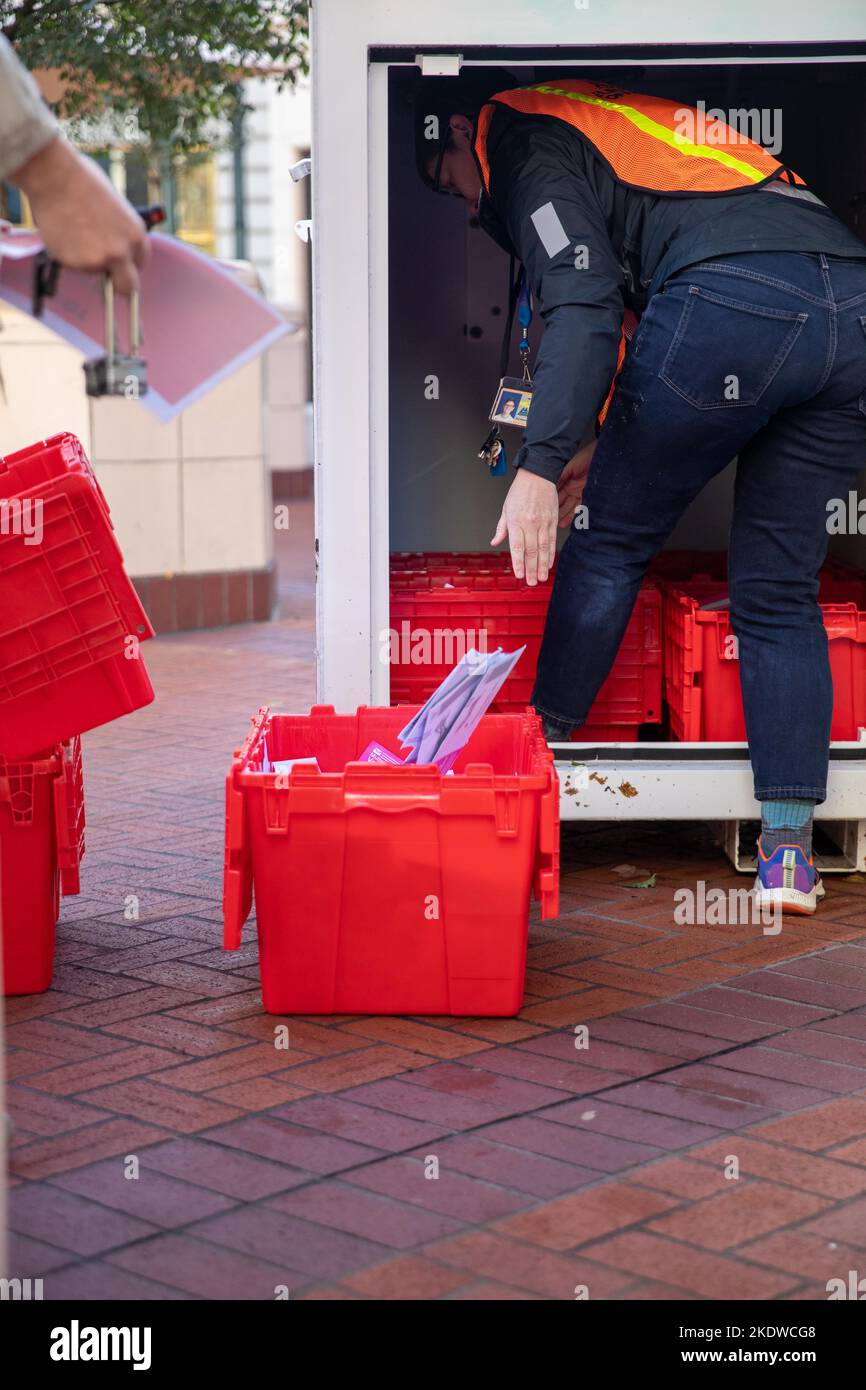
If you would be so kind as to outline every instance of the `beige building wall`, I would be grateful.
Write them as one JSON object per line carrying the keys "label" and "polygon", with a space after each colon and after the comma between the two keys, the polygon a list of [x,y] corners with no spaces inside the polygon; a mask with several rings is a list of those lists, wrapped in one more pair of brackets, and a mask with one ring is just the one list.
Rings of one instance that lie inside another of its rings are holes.
{"label": "beige building wall", "polygon": [[11,452],[58,431],[69,430],[82,440],[107,497],[127,569],[132,577],[262,569],[270,564],[273,548],[273,520],[269,458],[280,468],[301,467],[304,448],[304,334],[290,332],[267,352],[237,370],[168,425],[158,422],[142,403],[113,398],[91,399],[85,396],[81,354],[28,316],[0,302],[0,454]]}

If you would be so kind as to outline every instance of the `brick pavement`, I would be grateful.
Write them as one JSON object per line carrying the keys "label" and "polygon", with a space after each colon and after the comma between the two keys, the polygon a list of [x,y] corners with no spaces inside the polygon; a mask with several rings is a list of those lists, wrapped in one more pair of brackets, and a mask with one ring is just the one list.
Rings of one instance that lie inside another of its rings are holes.
{"label": "brick pavement", "polygon": [[[743,886],[702,826],[563,827],[562,916],[531,924],[526,1001],[519,1019],[306,1018],[289,1020],[290,1051],[274,1050],[274,1021],[260,1012],[254,929],[239,954],[221,952],[222,781],[228,758],[259,703],[303,710],[313,699],[309,511],[296,505],[282,576],[282,615],[278,623],[158,639],[146,651],[159,699],[153,707],[85,739],[88,833],[82,897],[63,904],[54,988],[46,995],[7,1001],[9,1101],[13,1121],[10,1274],[43,1278],[48,1299],[270,1299],[279,1285],[301,1299],[570,1299],[584,1286],[595,1299],[820,1299],[828,1279],[866,1268],[866,882],[833,879],[822,914],[768,938],[757,927],[677,926],[672,893],[700,878],[724,889]],[[612,869],[625,861],[658,874],[655,889],[627,889]]]}

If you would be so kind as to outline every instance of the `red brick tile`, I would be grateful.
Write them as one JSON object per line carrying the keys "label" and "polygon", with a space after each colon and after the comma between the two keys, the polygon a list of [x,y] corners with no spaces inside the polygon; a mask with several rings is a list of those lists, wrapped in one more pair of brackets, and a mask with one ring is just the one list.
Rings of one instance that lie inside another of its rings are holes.
{"label": "red brick tile", "polygon": [[[143,1278],[95,1260],[78,1262],[52,1275],[46,1282],[46,1298],[62,1301],[78,1302],[82,1300],[114,1302],[123,1301],[187,1301],[190,1296],[166,1284]],[[167,1278],[170,1272],[166,1270],[162,1272]]]}
{"label": "red brick tile", "polygon": [[540,1296],[532,1293],[490,1280],[485,1280],[456,1289],[454,1293],[449,1296],[449,1301],[543,1301]]}
{"label": "red brick tile", "polygon": [[729,1068],[737,1072],[787,1081],[808,1088],[819,1088],[832,1093],[849,1093],[866,1086],[866,1070],[813,1058],[793,1055],[768,1046],[751,1046],[717,1058],[718,1068]]}
{"label": "red brick tile", "polygon": [[863,1249],[839,1244],[799,1230],[778,1231],[751,1242],[743,1248],[742,1254],[751,1261],[777,1269],[796,1277],[825,1281],[835,1277],[847,1281],[849,1270],[862,1268]]}
{"label": "red brick tile", "polygon": [[[207,998],[215,998],[248,992],[249,987],[247,981],[229,976],[214,970],[204,969],[187,962],[174,960],[151,966],[136,968],[134,974],[135,980],[144,980],[171,988],[179,988]],[[134,980],[129,976],[129,984]]]}
{"label": "red brick tile", "polygon": [[106,1028],[113,1032],[111,1025],[163,1009],[175,1008],[193,1000],[195,996],[187,991],[153,988],[137,988],[134,993],[124,994],[118,998],[77,1004],[75,1008],[65,1008],[57,1017],[58,1021],[90,1028]]}
{"label": "red brick tile", "polygon": [[246,1081],[239,1081],[223,1086],[218,1087],[207,1093],[209,1099],[218,1100],[246,1111],[258,1112],[275,1108],[305,1097],[311,1093],[302,1088],[289,1085],[282,1081],[267,1077],[261,1077]]}
{"label": "red brick tile", "polygon": [[[249,990],[221,998],[208,999],[194,1003],[184,1004],[170,1010],[170,1016],[196,1023],[225,1027],[227,1031],[231,1031],[231,1026],[236,1022],[253,1016],[257,1024],[263,1026],[269,1021],[261,1014],[261,996],[259,990]],[[273,1039],[273,1027],[271,1027],[269,1036]]]}
{"label": "red brick tile", "polygon": [[806,980],[768,970],[763,970],[739,977],[737,981],[737,988],[746,991],[751,991],[764,997],[780,999],[814,1007],[824,1012],[848,1010],[866,1005],[866,990],[827,984],[817,981]]}
{"label": "red brick tile", "polygon": [[[659,1162],[643,1166],[633,1177],[642,1186],[668,1193],[675,1197],[695,1201],[728,1189],[729,1183],[719,1165],[713,1167],[697,1162],[691,1157],[665,1159]],[[739,1136],[731,1142],[739,1146],[741,1140]],[[730,1148],[731,1144],[725,1141],[725,1147]]]}
{"label": "red brick tile", "polygon": [[285,1060],[287,1054],[276,1050],[272,1044],[250,1044],[200,1060],[177,1065],[178,1058],[172,1058],[172,1065],[164,1070],[153,1070],[151,1079],[176,1088],[198,1094],[237,1082],[254,1080],[266,1074],[281,1071],[286,1074]]}
{"label": "red brick tile", "polygon": [[287,1120],[296,1125],[305,1125],[315,1130],[388,1152],[406,1150],[417,1144],[429,1143],[447,1133],[447,1126],[424,1119],[414,1119],[406,1115],[393,1113],[357,1103],[341,1095],[314,1095],[271,1112],[273,1117]]}
{"label": "red brick tile", "polygon": [[59,1062],[73,1063],[116,1050],[117,1045],[109,1038],[64,1023],[53,1018],[43,1018],[14,1025],[6,1030],[6,1040],[8,1047],[25,1048],[41,1054],[55,1064]]}
{"label": "red brick tile", "polygon": [[245,1201],[256,1201],[309,1181],[309,1174],[283,1163],[273,1162],[199,1138],[187,1138],[168,1141],[149,1149],[142,1157],[142,1168],[169,1175],[207,1190]]}
{"label": "red brick tile", "polygon": [[[699,1162],[724,1166],[730,1154],[737,1157],[741,1177],[758,1177],[782,1183],[830,1198],[837,1199],[856,1196],[866,1191],[866,1171],[837,1159],[837,1155],[825,1157],[789,1150],[776,1143],[766,1143],[750,1136],[740,1135],[706,1145],[693,1156]],[[801,1123],[808,1117],[800,1115]]]}
{"label": "red brick tile", "polygon": [[125,1213],[113,1211],[44,1183],[31,1183],[15,1189],[10,1202],[9,1220],[11,1229],[19,1233],[80,1255],[94,1255],[127,1244],[153,1232],[154,1226]]}
{"label": "red brick tile", "polygon": [[593,1261],[633,1274],[637,1274],[708,1298],[721,1300],[772,1299],[795,1287],[797,1280],[782,1274],[759,1268],[742,1260],[693,1249],[678,1242],[645,1232],[635,1230],[603,1240],[591,1248]]}
{"label": "red brick tile", "polygon": [[201,1097],[197,1097],[139,1078],[100,1088],[89,1095],[103,1109],[169,1128],[181,1133],[192,1133],[235,1118],[239,1113],[237,1109],[216,1101]]}
{"label": "red brick tile", "polygon": [[756,1021],[736,1015],[720,1013],[692,1007],[687,999],[653,1006],[632,1015],[646,1022],[723,1040],[744,1043],[769,1036],[782,1030],[784,1025]]}
{"label": "red brick tile", "polygon": [[430,1059],[419,1054],[386,1045],[372,1045],[353,1053],[292,1066],[279,1073],[280,1079],[310,1091],[327,1093],[339,1091],[429,1065]]}
{"label": "red brick tile", "polygon": [[546,1030],[539,1026],[530,1024],[518,1019],[495,1018],[495,1019],[471,1021],[462,1025],[459,1031],[464,1034],[487,1041],[500,1044],[510,1043],[537,1036],[543,1036]]}
{"label": "red brick tile", "polygon": [[760,1126],[750,1132],[752,1137],[762,1138],[811,1152],[817,1152],[857,1136],[866,1135],[866,1101],[853,1096],[829,1101],[806,1112],[777,1119]]}
{"label": "red brick tile", "polygon": [[427,1160],[437,1154],[433,1146],[429,1155],[422,1158],[392,1157],[345,1173],[344,1180],[351,1185],[469,1223],[485,1222],[520,1210],[527,1204],[527,1197],[466,1176],[440,1165],[438,1178],[427,1175],[433,1171]]}
{"label": "red brick tile", "polygon": [[741,989],[742,979],[738,979],[736,989],[722,986],[698,991],[689,996],[688,1003],[692,1007],[762,1022],[776,1023],[783,1027],[797,1027],[816,1021],[833,1011],[827,1008],[813,1007],[807,1004],[772,998],[758,992]]}
{"label": "red brick tile", "polygon": [[564,1059],[584,1062],[595,1070],[612,1075],[612,1079],[624,1077],[638,1078],[680,1065],[682,1059],[665,1053],[627,1047],[595,1038],[594,1029],[588,1035],[586,1048],[576,1046],[578,1039],[569,1033],[548,1033],[541,1037],[528,1040],[518,1045],[521,1050]]}
{"label": "red brick tile", "polygon": [[126,1120],[108,1119],[102,1122],[71,1133],[25,1145],[14,1152],[10,1165],[11,1172],[16,1176],[35,1180],[88,1165],[101,1158],[118,1154],[136,1153],[166,1137],[165,1130]]}
{"label": "red brick tile", "polygon": [[330,1174],[365,1163],[378,1154],[378,1149],[268,1116],[249,1116],[235,1123],[223,1125],[208,1132],[206,1137],[215,1142],[321,1174]]}
{"label": "red brick tile", "polygon": [[22,1085],[9,1085],[6,1095],[8,1110],[16,1130],[22,1129],[35,1135],[53,1136],[90,1125],[105,1117],[105,1112],[90,1104],[85,1102],[50,1096]]}
{"label": "red brick tile", "polygon": [[806,1233],[819,1235],[838,1242],[847,1242],[862,1249],[866,1246],[866,1197],[861,1197],[856,1200],[839,1205],[804,1224],[802,1228]]}
{"label": "red brick tile", "polygon": [[640,995],[610,988],[593,988],[577,994],[568,996],[564,999],[531,1006],[522,1010],[521,1017],[529,1021],[543,1023],[553,1027],[572,1026],[577,1023],[615,1013],[644,1002]]}
{"label": "red brick tile", "polygon": [[552,1087],[497,1074],[486,1069],[483,1064],[489,1054],[483,1057],[460,1063],[441,1063],[429,1066],[405,1078],[409,1084],[484,1104],[489,1115],[492,1111],[498,1116],[523,1113],[562,1098],[562,1092]]}
{"label": "red brick tile", "polygon": [[385,1257],[389,1251],[380,1243],[300,1220],[276,1210],[271,1205],[243,1207],[199,1222],[190,1228],[190,1233],[218,1246],[226,1246],[240,1254],[266,1260],[275,1266],[288,1256],[294,1268],[315,1279],[342,1279],[350,1272],[368,1266]]}
{"label": "red brick tile", "polygon": [[156,1228],[172,1229],[231,1208],[234,1204],[231,1200],[192,1183],[175,1179],[153,1170],[146,1153],[139,1157],[139,1174],[137,1178],[128,1178],[125,1157],[121,1155],[53,1178],[50,1182],[64,1191],[125,1213]]}
{"label": "red brick tile", "polygon": [[[729,1182],[729,1190],[693,1204],[686,1208],[657,1217],[647,1223],[647,1230],[717,1251],[729,1250],[754,1237],[815,1215],[831,1204],[809,1192],[799,1191],[770,1182],[745,1182],[741,1180]],[[732,1139],[730,1149],[736,1150],[737,1140]]]}
{"label": "red brick tile", "polygon": [[44,1053],[32,1052],[22,1048],[7,1053],[5,1059],[5,1074],[7,1082],[38,1074],[48,1070],[55,1066],[63,1065],[63,1059],[50,1060]]}
{"label": "red brick tile", "polygon": [[305,1276],[282,1262],[275,1264],[184,1235],[165,1234],[136,1244],[107,1256],[110,1264],[159,1282],[170,1278],[171,1286],[191,1295],[210,1300],[274,1300],[276,1288],[284,1286],[292,1293],[308,1281]]}
{"label": "red brick tile", "polygon": [[[481,1135],[462,1134],[439,1140],[435,1143],[435,1152],[442,1170],[454,1171],[532,1196],[543,1198],[555,1197],[598,1179],[598,1174],[593,1170],[579,1168],[571,1163],[498,1144]],[[415,1151],[410,1157],[424,1158],[431,1145]]]}
{"label": "red brick tile", "polygon": [[[156,1069],[160,1064],[167,1065],[178,1060],[169,1052],[157,1047],[119,1045],[111,1053],[79,1063],[72,1063],[31,1080],[31,1086],[55,1095],[73,1095],[94,1090]],[[86,1096],[89,1101],[94,1102],[94,1096]]]}
{"label": "red brick tile", "polygon": [[161,1047],[179,1054],[177,1060],[187,1057],[209,1057],[238,1048],[239,1038],[218,1029],[157,1013],[104,1027],[105,1031],[131,1042],[138,1042]]}
{"label": "red brick tile", "polygon": [[722,1050],[725,1045],[722,1040],[709,1038],[698,1033],[652,1025],[642,1022],[642,1010],[636,1015],[628,1014],[618,1017],[612,1016],[596,1020],[592,1025],[590,1037],[597,1040],[608,1041],[653,1052],[660,1050],[678,1058],[688,1060],[706,1056]]}
{"label": "red brick tile", "polygon": [[7,998],[4,1002],[4,1012],[7,1026],[30,1019],[52,1014],[82,1004],[82,999],[76,995],[58,990],[52,989],[42,994]]}
{"label": "red brick tile", "polygon": [[587,1286],[592,1300],[614,1296],[628,1281],[582,1256],[569,1256],[527,1245],[490,1232],[473,1232],[430,1245],[427,1252],[434,1259],[487,1278],[501,1280],[554,1300],[574,1300],[577,1286]]}
{"label": "red brick tile", "polygon": [[743,1111],[747,1122],[760,1120],[762,1116],[758,1107],[763,1107],[763,1117],[767,1119],[769,1112],[803,1108],[830,1098],[829,1092],[757,1074],[749,1070],[742,1071],[716,1063],[715,1059],[709,1063],[696,1063],[661,1076],[659,1082],[689,1093],[701,1093],[708,1098],[722,1098],[751,1107],[751,1112]]}
{"label": "red brick tile", "polygon": [[446,1236],[462,1229],[461,1222],[449,1217],[332,1180],[318,1183],[273,1198],[267,1205],[290,1216],[383,1244],[396,1249],[410,1249],[428,1241]]}
{"label": "red brick tile", "polygon": [[562,968],[562,975],[573,980],[579,980],[653,998],[669,996],[677,991],[677,985],[667,978],[646,969],[639,969],[605,961],[595,960]]}
{"label": "red brick tile", "polygon": [[[659,1150],[677,1151],[712,1138],[720,1131],[714,1126],[617,1104],[610,1100],[594,1097],[562,1104],[537,1112],[537,1118],[643,1144],[652,1146]],[[608,1094],[615,1097],[616,1090]]]}
{"label": "red brick tile", "polygon": [[400,1018],[371,1018],[354,1020],[341,1026],[340,1031],[363,1038],[419,1052],[434,1058],[455,1058],[479,1052],[490,1046],[489,1042],[464,1036],[452,1030],[433,1028]]}
{"label": "red brick tile", "polygon": [[[726,1129],[734,1129],[769,1118],[770,1110],[765,1106],[750,1102],[742,1095],[738,1098],[704,1092],[673,1081],[675,1075],[681,1074],[670,1073],[660,1081],[641,1081],[617,1088],[616,1103],[660,1114]],[[804,1099],[814,1094],[803,1088]],[[818,1092],[817,1099],[825,1098]],[[688,1069],[691,1076],[695,1069]]]}
{"label": "red brick tile", "polygon": [[341,1028],[324,1026],[320,1023],[310,1023],[294,1019],[261,1014],[260,1004],[256,1016],[225,1024],[226,1032],[273,1043],[277,1029],[288,1029],[289,1051],[283,1055],[289,1061],[296,1051],[305,1057],[310,1056],[324,1057],[341,1054],[346,1054],[368,1047],[368,1040],[347,1033]]}
{"label": "red brick tile", "polygon": [[[31,1279],[38,1278],[46,1279],[48,1275],[69,1265],[75,1258],[71,1252],[8,1230],[7,1238],[8,1244],[7,1264],[4,1273],[11,1278]],[[53,1287],[53,1278],[49,1289]]]}
{"label": "red brick tile", "polygon": [[669,1197],[632,1186],[624,1182],[613,1182],[556,1200],[536,1209],[510,1217],[497,1223],[497,1231],[548,1249],[563,1251],[576,1248],[617,1230],[641,1223],[661,1212],[665,1212],[676,1203]]}
{"label": "red brick tile", "polygon": [[343,1282],[367,1297],[379,1300],[428,1300],[442,1298],[463,1286],[474,1282],[472,1275],[445,1266],[419,1255],[399,1257],[344,1277]]}
{"label": "red brick tile", "polygon": [[660,1151],[651,1145],[629,1141],[563,1124],[559,1124],[534,1116],[522,1116],[505,1120],[486,1129],[485,1136],[493,1141],[574,1163],[581,1169],[590,1169],[599,1174],[620,1172],[641,1162],[660,1156]]}

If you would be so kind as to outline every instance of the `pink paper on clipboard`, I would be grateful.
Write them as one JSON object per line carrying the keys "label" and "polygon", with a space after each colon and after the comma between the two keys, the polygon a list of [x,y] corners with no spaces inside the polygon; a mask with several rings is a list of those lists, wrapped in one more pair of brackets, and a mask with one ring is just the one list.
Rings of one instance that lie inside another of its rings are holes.
{"label": "pink paper on clipboard", "polygon": [[[163,422],[169,420],[288,331],[292,325],[259,295],[246,287],[230,269],[176,238],[154,231],[149,234],[150,256],[141,276],[142,353],[147,363],[148,391],[140,402]],[[55,294],[43,301],[42,322],[89,358],[103,356],[105,349],[101,276],[61,269]],[[35,257],[44,245],[38,233],[9,227],[0,229],[0,297],[24,312],[31,312]],[[126,344],[126,305],[117,299],[118,345],[122,351]]]}

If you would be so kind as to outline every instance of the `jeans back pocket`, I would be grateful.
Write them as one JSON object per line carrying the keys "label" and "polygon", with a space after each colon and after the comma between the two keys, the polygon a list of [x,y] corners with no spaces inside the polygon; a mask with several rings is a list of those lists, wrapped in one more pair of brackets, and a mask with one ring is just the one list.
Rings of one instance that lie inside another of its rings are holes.
{"label": "jeans back pocket", "polygon": [[776,377],[809,317],[806,313],[758,305],[717,294],[701,286],[689,284],[679,322],[658,377],[696,408],[703,410],[754,406]]}

